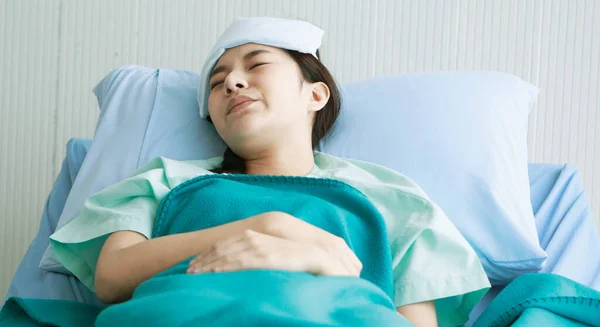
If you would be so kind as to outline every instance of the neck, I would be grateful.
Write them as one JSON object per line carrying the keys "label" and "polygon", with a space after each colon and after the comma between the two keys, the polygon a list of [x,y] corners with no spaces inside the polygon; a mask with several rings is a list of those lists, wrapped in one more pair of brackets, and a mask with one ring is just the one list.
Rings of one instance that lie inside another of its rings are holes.
{"label": "neck", "polygon": [[246,173],[252,175],[272,175],[295,176],[306,176],[314,169],[314,155],[311,146],[297,147],[286,146],[285,148],[271,149],[265,151],[255,157],[246,160]]}

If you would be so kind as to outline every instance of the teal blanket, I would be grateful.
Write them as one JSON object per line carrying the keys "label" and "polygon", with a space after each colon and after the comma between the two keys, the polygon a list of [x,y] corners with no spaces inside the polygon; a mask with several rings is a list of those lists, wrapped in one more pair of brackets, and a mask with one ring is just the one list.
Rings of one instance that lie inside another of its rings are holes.
{"label": "teal blanket", "polygon": [[[0,326],[179,326],[183,325],[232,326],[412,326],[397,313],[391,300],[393,295],[391,262],[387,235],[382,217],[362,193],[343,183],[332,180],[301,177],[277,177],[234,175],[200,176],[177,187],[159,204],[153,237],[208,228],[268,211],[284,211],[345,239],[364,265],[360,277],[315,276],[307,273],[269,270],[257,270],[190,275],[186,274],[188,259],[142,283],[135,291],[131,300],[104,309],[75,302],[50,300],[10,298],[0,313]],[[600,326],[600,293],[563,277],[546,274],[526,274],[516,279],[502,291],[475,323],[474,327],[491,326]]]}
{"label": "teal blanket", "polygon": [[[502,327],[506,326],[521,327],[531,326],[560,327],[600,326],[600,292],[594,290],[564,277],[550,274],[525,274],[512,281],[492,302],[472,327]],[[91,326],[101,309],[96,307],[75,302],[65,301],[10,298],[0,313],[0,326],[60,326],[64,327]],[[226,323],[234,324],[241,319],[253,319],[257,312],[228,312],[224,310],[217,324],[209,324],[209,326],[222,326]],[[175,315],[179,310],[169,303],[164,303],[166,315]],[[315,326],[308,323],[291,323],[290,326]],[[306,310],[322,311],[310,305]],[[362,326],[359,324],[349,323],[345,326]],[[267,307],[260,310],[270,310]],[[258,287],[253,288],[260,292]],[[241,326],[251,325],[245,323]]]}
{"label": "teal blanket", "polygon": [[152,237],[209,228],[270,211],[286,212],[345,239],[364,265],[361,277],[328,277],[299,272],[259,270],[186,275],[187,264],[191,258],[141,284],[135,291],[131,300],[104,310],[97,318],[97,326],[131,325],[158,326],[172,326],[188,324],[218,326],[400,326],[408,324],[396,312],[391,299],[393,292],[391,258],[384,219],[363,194],[346,184],[333,180],[302,177],[282,177],[243,175],[208,175],[192,179],[175,188],[160,203]]}
{"label": "teal blanket", "polygon": [[[308,273],[273,270],[253,270],[222,273],[186,274],[188,259],[157,275],[137,287],[131,300],[104,309],[97,316],[95,326],[178,326],[186,324],[214,326],[411,326],[408,322],[396,312],[393,302],[393,281],[390,250],[385,223],[381,215],[362,193],[348,185],[335,180],[300,177],[233,175],[211,175],[199,177],[183,183],[171,191],[160,203],[153,231],[153,237],[209,228],[270,211],[283,211],[343,238],[364,265],[360,277],[340,276],[316,276]],[[66,311],[40,312],[44,309],[36,306],[34,319],[48,315],[67,314]],[[27,308],[27,303],[19,302],[21,308]]]}
{"label": "teal blanket", "polygon": [[498,327],[511,326],[516,327],[533,326],[556,327],[567,327],[600,326],[600,292],[561,276],[551,274],[529,273],[520,276],[511,282],[490,304],[474,324],[473,327]]}

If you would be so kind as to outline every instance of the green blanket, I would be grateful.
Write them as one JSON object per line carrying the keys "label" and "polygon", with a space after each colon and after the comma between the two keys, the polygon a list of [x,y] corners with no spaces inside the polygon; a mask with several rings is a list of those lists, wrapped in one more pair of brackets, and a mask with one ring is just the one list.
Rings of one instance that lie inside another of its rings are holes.
{"label": "green blanket", "polygon": [[93,326],[96,318],[102,308],[91,305],[73,301],[24,298],[15,298],[13,297],[8,299],[0,312],[0,326],[5,327],[17,326],[22,327],[45,326],[78,327]]}
{"label": "green blanket", "polygon": [[[181,184],[169,193],[160,203],[153,231],[153,237],[209,228],[269,211],[284,211],[345,239],[362,263],[363,269],[360,277],[338,276],[316,276],[308,273],[273,270],[257,270],[201,274],[186,274],[188,259],[142,283],[135,291],[131,300],[106,308],[97,315],[95,326],[178,326],[191,324],[206,326],[411,326],[408,322],[397,313],[392,301],[393,283],[389,245],[385,223],[380,214],[362,193],[348,185],[335,180],[300,177],[283,177],[240,175],[209,175],[196,178]],[[34,319],[45,316],[68,315],[71,303],[63,303],[65,310],[45,311],[42,306],[29,311],[27,300],[18,304]]]}
{"label": "green blanket", "polygon": [[[342,277],[316,276],[306,273],[270,270],[257,270],[190,275],[186,274],[188,259],[142,283],[135,291],[131,300],[104,309],[75,302],[48,300],[10,298],[0,313],[0,326],[180,326],[184,325],[219,326],[411,326],[395,310],[391,299],[393,295],[391,263],[387,235],[382,217],[362,193],[343,183],[326,179],[233,175],[200,176],[175,188],[159,205],[153,237],[208,228],[268,211],[284,211],[343,238],[363,263],[361,277]],[[600,326],[600,293],[566,278],[547,274],[525,274],[516,279],[503,290],[481,315],[474,326]]]}
{"label": "green blanket", "polygon": [[284,211],[345,239],[364,265],[361,277],[328,277],[296,272],[265,270],[244,271],[190,275],[186,274],[187,260],[143,283],[135,291],[131,300],[104,310],[98,317],[97,326],[134,325],[171,326],[189,324],[223,326],[404,326],[404,319],[397,314],[392,302],[392,281],[391,258],[384,221],[379,213],[363,194],[348,185],[334,180],[299,177],[283,177],[240,175],[207,175],[187,181],[173,190],[160,203],[153,232],[154,237],[213,227],[269,211]]}
{"label": "green blanket", "polygon": [[[600,326],[600,292],[594,290],[571,280],[557,275],[545,274],[524,274],[513,281],[495,298],[472,327],[501,327],[505,326],[522,327],[530,326],[563,327]],[[74,302],[50,300],[26,299],[10,298],[0,313],[0,326],[91,326],[101,309],[96,307]],[[210,326],[223,326],[223,319],[230,319],[234,325],[236,319],[240,317],[238,313],[223,312],[220,324],[210,324]],[[165,303],[166,310],[173,310],[167,315],[174,315],[178,310],[172,305]],[[253,317],[255,312],[243,312],[244,317]],[[310,324],[289,324],[293,326],[313,326]],[[309,305],[306,310],[320,310]],[[347,323],[347,326],[362,326],[359,324]]]}
{"label": "green blanket", "polygon": [[529,273],[520,276],[511,282],[490,304],[472,327],[536,326],[553,327],[600,326],[600,292],[561,276],[551,274]]}

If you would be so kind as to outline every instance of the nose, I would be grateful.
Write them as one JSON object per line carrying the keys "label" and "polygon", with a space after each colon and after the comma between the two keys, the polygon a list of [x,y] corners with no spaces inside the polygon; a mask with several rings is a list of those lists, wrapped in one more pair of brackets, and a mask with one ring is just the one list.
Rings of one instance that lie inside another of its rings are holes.
{"label": "nose", "polygon": [[236,73],[232,72],[226,77],[225,84],[225,90],[226,94],[230,94],[237,91],[237,89],[241,89],[246,88],[248,87],[248,83],[246,78],[245,78],[244,74]]}

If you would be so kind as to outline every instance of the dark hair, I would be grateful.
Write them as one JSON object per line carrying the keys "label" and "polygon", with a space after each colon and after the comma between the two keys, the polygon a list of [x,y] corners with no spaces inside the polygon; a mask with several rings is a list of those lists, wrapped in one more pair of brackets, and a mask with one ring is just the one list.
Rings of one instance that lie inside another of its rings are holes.
{"label": "dark hair", "polygon": [[[310,83],[319,82],[323,82],[328,86],[330,93],[328,101],[322,109],[316,112],[312,129],[312,144],[313,150],[317,146],[323,137],[330,131],[338,117],[341,107],[341,99],[339,89],[335,80],[329,71],[320,60],[319,50],[315,51],[318,59],[311,54],[302,53],[292,50],[282,49],[287,52],[300,68],[301,73],[300,86],[304,80]],[[228,147],[223,156],[223,161],[211,170],[213,173],[235,173],[242,174],[246,172],[245,160],[237,155]]]}

